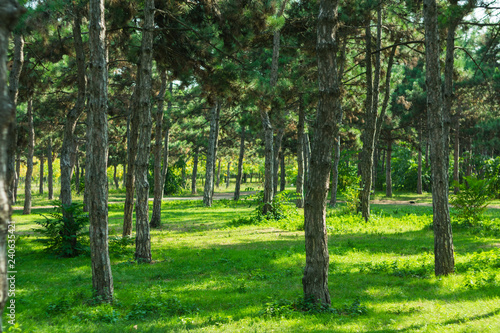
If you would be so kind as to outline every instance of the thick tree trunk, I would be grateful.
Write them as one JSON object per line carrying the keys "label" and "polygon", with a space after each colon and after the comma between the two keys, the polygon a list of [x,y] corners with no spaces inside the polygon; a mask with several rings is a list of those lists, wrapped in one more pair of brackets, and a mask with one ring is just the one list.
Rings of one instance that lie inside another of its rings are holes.
{"label": "thick tree trunk", "polygon": [[[14,43],[13,66],[10,72],[9,81],[9,96],[11,100],[12,106],[14,109],[14,117],[12,121],[9,125],[7,138],[8,142],[7,147],[7,165],[6,182],[8,197],[12,205],[16,201],[15,192],[18,191],[14,188],[16,181],[15,160],[17,148],[17,124],[15,114],[15,110],[17,106],[18,93],[19,89],[19,81],[24,61],[24,37],[19,34],[14,34]],[[16,177],[19,177],[18,172]]]}
{"label": "thick tree trunk", "polygon": [[33,168],[33,156],[34,152],[35,136],[33,122],[33,108],[32,93],[28,97],[27,109],[28,127],[28,142],[27,165],[27,169],[25,179],[25,199],[24,204],[23,215],[31,214],[31,209],[32,195],[31,191]]}
{"label": "thick tree trunk", "polygon": [[193,194],[197,194],[196,182],[197,178],[198,161],[199,157],[199,146],[196,146],[195,151],[194,149],[193,167],[191,181],[191,193]]}
{"label": "thick tree trunk", "polygon": [[235,184],[234,200],[239,200],[240,194],[240,190],[243,172],[243,164],[245,148],[245,126],[242,126],[241,130],[240,141],[240,149],[238,163],[238,171]]}
{"label": "thick tree trunk", "polygon": [[44,163],[45,161],[43,156],[40,156],[39,159],[40,163],[39,168],[39,193],[41,196],[44,192]]}
{"label": "thick tree trunk", "polygon": [[152,70],[154,14],[155,10],[154,5],[154,0],[146,0],[144,6],[144,24],[142,34],[140,69],[139,75],[141,76],[140,82],[139,101],[139,121],[140,119],[139,132],[138,151],[136,161],[136,191],[137,195],[136,210],[136,244],[135,259],[139,262],[149,263],[152,259],[151,250],[149,218],[149,206],[148,202],[149,196],[148,170],[152,127],[151,108]]}
{"label": "thick tree trunk", "polygon": [[218,163],[216,179],[216,187],[219,188],[220,184],[221,165],[221,159],[218,159]]}
{"label": "thick tree trunk", "polygon": [[446,135],[442,105],[440,68],[439,61],[440,47],[439,49],[438,16],[436,0],[424,0],[425,45],[426,49],[426,79],[428,123],[430,142],[431,169],[432,175],[433,213],[435,268],[436,276],[449,274],[454,272],[454,253],[451,224],[448,205],[448,181],[447,156],[445,156],[448,139]]}
{"label": "thick tree trunk", "polygon": [[329,185],[333,145],[338,129],[337,122],[340,111],[340,84],[337,69],[336,48],[336,35],[338,22],[337,9],[338,4],[337,0],[321,0],[320,5],[317,33],[318,33],[317,44],[319,95],[318,107],[310,165],[310,173],[308,177],[304,212],[305,230],[306,265],[302,281],[305,299],[329,305],[331,300],[328,288],[328,269],[329,265],[328,242],[326,227],[326,203]]}
{"label": "thick tree trunk", "polygon": [[286,176],[285,157],[285,150],[283,149],[280,155],[280,190],[281,192],[285,190],[286,184]]}
{"label": "thick tree trunk", "polygon": [[304,110],[302,96],[299,96],[299,107],[298,109],[299,113],[298,117],[297,138],[297,167],[298,169],[296,183],[296,191],[297,195],[296,206],[298,208],[303,208],[304,202],[303,194],[304,190],[304,145],[303,140],[304,136],[305,116],[305,112]]}
{"label": "thick tree trunk", "polygon": [[47,156],[48,172],[48,176],[47,180],[48,184],[48,198],[49,200],[53,200],[53,172],[53,168],[52,147],[52,138],[49,138],[49,140],[47,148]]}
{"label": "thick tree trunk", "polygon": [[391,167],[392,157],[392,139],[389,139],[387,145],[388,143],[386,158],[387,158],[386,167],[386,197],[392,197],[392,177],[391,173],[392,165]]}
{"label": "thick tree trunk", "polygon": [[[337,202],[338,182],[338,165],[339,167],[341,149],[340,144],[340,135],[338,135],[335,142],[334,148],[334,152],[332,170],[332,177],[331,181],[332,185],[330,193],[331,193],[330,202],[331,203],[329,203],[331,207],[335,207]],[[340,121],[339,124],[340,126]]]}
{"label": "thick tree trunk", "polygon": [[89,98],[87,152],[86,188],[89,188],[88,197],[90,228],[90,242],[92,269],[92,279],[94,296],[103,302],[112,302],[114,289],[108,249],[108,197],[107,174],[108,146],[107,104],[108,100],[107,91],[108,76],[107,69],[106,32],[104,14],[104,0],[90,0],[89,13],[89,39],[90,57]]}
{"label": "thick tree trunk", "polygon": [[[12,196],[8,194],[10,185],[7,181],[8,158],[7,153],[8,148],[11,143],[9,135],[9,127],[14,120],[16,115],[15,105],[7,90],[7,70],[6,65],[7,61],[9,40],[10,33],[16,24],[19,16],[23,11],[16,1],[10,0],[0,2],[0,120],[0,221],[0,321],[0,332],[2,332],[2,317],[8,294],[7,267],[7,234],[11,231],[13,236],[15,227],[14,221],[10,221],[11,215],[11,206]],[[10,153],[15,155],[15,149]]]}
{"label": "thick tree trunk", "polygon": [[219,102],[217,102],[212,109],[211,119],[210,126],[209,141],[207,149],[206,165],[206,169],[204,189],[203,200],[205,206],[211,207],[213,199],[214,181],[214,176],[216,156],[216,149],[218,137],[218,126],[220,114],[220,109]]}
{"label": "thick tree trunk", "polygon": [[231,161],[228,161],[227,170],[226,186],[226,188],[228,188],[230,183],[230,171]]}
{"label": "thick tree trunk", "polygon": [[161,87],[157,97],[158,102],[157,107],[157,111],[155,115],[155,135],[154,158],[154,197],[152,218],[150,224],[151,228],[159,228],[161,225],[161,205],[163,197],[164,187],[164,171],[167,172],[168,160],[168,129],[165,138],[165,149],[167,161],[162,170],[162,153],[163,131],[163,116],[164,110],[163,108],[165,95],[167,87],[167,74],[166,70],[161,70]]}
{"label": "thick tree trunk", "polygon": [[[86,68],[85,54],[81,32],[81,13],[76,4],[72,6],[75,12],[73,26],[73,35],[77,66],[77,81],[78,93],[77,100],[73,108],[68,112],[64,126],[63,141],[60,158],[61,184],[60,199],[63,207],[70,207],[72,204],[71,181],[74,166],[76,158],[77,142],[74,134],[77,123],[85,108],[86,96]],[[63,241],[67,247],[76,250],[77,242],[76,231],[72,224],[74,223],[72,212],[63,208],[64,226],[64,230],[65,236]]]}

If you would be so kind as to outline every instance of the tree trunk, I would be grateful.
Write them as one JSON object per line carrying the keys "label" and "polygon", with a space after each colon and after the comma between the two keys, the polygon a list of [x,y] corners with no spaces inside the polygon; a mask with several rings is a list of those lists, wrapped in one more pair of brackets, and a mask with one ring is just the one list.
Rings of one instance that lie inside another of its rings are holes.
{"label": "tree trunk", "polygon": [[[75,3],[73,7],[75,13],[73,25],[73,35],[77,66],[77,81],[78,93],[77,100],[74,106],[67,114],[63,132],[63,141],[60,158],[61,184],[60,199],[63,207],[70,207],[72,204],[71,181],[74,166],[76,158],[77,143],[74,135],[77,123],[85,108],[86,96],[86,65],[85,54],[81,32],[81,12]],[[77,244],[76,229],[72,226],[74,222],[72,212],[63,208],[64,226],[65,224],[63,241],[65,245],[73,250],[76,256],[76,248]]]}
{"label": "tree trunk", "polygon": [[[11,204],[16,201],[15,192],[18,191],[14,188],[16,183],[15,160],[17,148],[17,140],[18,138],[16,117],[15,116],[17,104],[19,88],[19,79],[21,74],[24,61],[24,37],[19,34],[14,34],[14,41],[13,66],[10,72],[9,81],[9,91],[8,91],[14,112],[14,118],[10,123],[8,128],[7,145],[7,165],[6,182],[8,197]],[[19,177],[18,172],[16,177]]]}
{"label": "tree trunk", "polygon": [[277,192],[279,178],[278,176],[278,172],[280,164],[280,159],[282,148],[282,141],[284,134],[283,124],[279,124],[280,128],[278,129],[277,134],[275,138],[275,144],[273,149],[274,153],[274,157],[273,155],[274,160],[273,171],[274,171],[273,178],[273,193],[276,194]]}
{"label": "tree trunk", "polygon": [[265,139],[265,154],[264,152],[265,159],[264,186],[263,209],[263,214],[266,215],[271,211],[274,193],[273,190],[274,186],[273,183],[274,167],[273,134],[273,129],[267,112],[261,110],[261,115]]}
{"label": "tree trunk", "polygon": [[436,0],[424,0],[425,45],[426,49],[426,79],[428,123],[430,142],[431,170],[432,174],[433,212],[435,267],[436,276],[449,274],[454,272],[454,254],[451,224],[448,205],[448,180],[447,159],[445,155],[448,139],[446,135],[442,105],[440,68],[439,61],[440,47],[439,49],[438,18]]}
{"label": "tree trunk", "polygon": [[241,130],[240,143],[240,149],[238,163],[238,171],[235,184],[234,200],[239,200],[240,194],[240,190],[243,172],[243,164],[245,148],[245,126],[242,126]]}
{"label": "tree trunk", "polygon": [[33,156],[34,152],[35,136],[33,122],[33,108],[32,93],[28,97],[27,109],[28,127],[28,142],[27,165],[27,169],[25,179],[25,199],[24,204],[23,215],[31,214],[31,204],[32,198],[31,189],[33,169]]}
{"label": "tree trunk", "polygon": [[[126,187],[127,171],[127,162],[125,161],[122,166],[123,166],[122,183],[122,187]],[[83,172],[83,169],[82,170]]]}
{"label": "tree trunk", "polygon": [[113,166],[113,180],[115,184],[115,189],[119,190],[119,184],[117,176],[117,165],[116,162]]}
{"label": "tree trunk", "polygon": [[53,168],[52,147],[52,138],[49,138],[49,140],[47,148],[47,154],[48,174],[48,179],[47,177],[48,183],[48,198],[49,200],[53,200]]}
{"label": "tree trunk", "polygon": [[210,123],[209,144],[207,148],[206,167],[206,171],[204,188],[203,201],[205,206],[211,207],[213,199],[214,180],[214,176],[216,156],[216,150],[218,134],[218,126],[220,114],[220,107],[217,101],[212,110],[211,121]]}
{"label": "tree trunk", "polygon": [[468,146],[468,150],[469,154],[468,153],[466,172],[466,176],[470,176],[472,173],[472,161],[471,163],[473,151],[472,148],[472,137],[469,138]]}
{"label": "tree trunk", "polygon": [[139,74],[141,77],[140,81],[139,102],[139,134],[138,149],[136,161],[136,193],[137,198],[136,207],[136,242],[135,261],[148,263],[152,261],[150,236],[149,215],[149,206],[148,202],[149,196],[148,170],[152,127],[151,110],[152,70],[154,14],[155,10],[154,5],[154,0],[146,0],[144,6],[144,24],[142,34],[142,38],[140,68]]}
{"label": "tree trunk", "polygon": [[218,159],[217,175],[216,178],[216,187],[219,188],[220,184],[221,165],[221,159]]}
{"label": "tree trunk", "polygon": [[41,196],[44,192],[44,158],[45,157],[41,156],[39,158],[40,163],[39,168],[39,193]]}
{"label": "tree trunk", "polygon": [[108,249],[108,196],[107,177],[108,143],[107,101],[107,85],[108,81],[107,68],[106,33],[104,14],[104,0],[90,0],[89,13],[89,38],[90,58],[89,97],[87,151],[86,163],[88,168],[86,172],[86,188],[89,188],[88,197],[90,228],[90,242],[92,269],[93,295],[103,302],[112,303],[114,288]]}
{"label": "tree trunk", "polygon": [[386,167],[386,197],[392,197],[392,178],[391,174],[392,150],[392,139],[390,138],[387,143],[388,144],[386,158],[387,158]]}
{"label": "tree trunk", "polygon": [[226,186],[226,190],[229,186],[230,182],[230,171],[231,161],[229,161],[227,167],[227,171]]}
{"label": "tree trunk", "polygon": [[165,153],[166,161],[162,167],[162,162],[163,122],[163,116],[164,110],[163,108],[165,95],[167,87],[167,74],[166,70],[161,70],[161,86],[157,98],[158,102],[157,107],[157,111],[155,115],[155,136],[154,159],[154,197],[152,218],[150,224],[151,228],[159,228],[161,225],[161,205],[163,197],[165,177],[168,165],[168,128],[165,135]]}
{"label": "tree trunk", "polygon": [[296,191],[297,195],[296,206],[298,208],[303,208],[304,204],[303,191],[304,193],[304,139],[305,113],[303,105],[302,94],[299,98],[299,109],[297,133],[297,167],[298,169],[296,183]]}
{"label": "tree trunk", "polygon": [[20,174],[21,158],[20,154],[18,152],[16,160],[16,174],[14,192],[14,202],[17,203],[17,193],[19,185]]}
{"label": "tree trunk", "polygon": [[309,133],[305,133],[303,141],[304,143],[304,180],[306,183],[309,176],[310,170],[311,148],[309,137]]}
{"label": "tree trunk", "polygon": [[[10,221],[11,215],[11,205],[12,197],[8,194],[10,183],[7,182],[7,176],[8,160],[7,151],[11,143],[9,135],[9,130],[11,123],[15,121],[16,112],[15,105],[7,90],[7,70],[6,66],[8,54],[9,37],[12,30],[16,24],[18,17],[26,10],[13,0],[0,1],[0,120],[0,221],[0,260],[0,333],[2,330],[2,320],[4,308],[8,297],[7,260],[7,233],[14,235],[15,226],[14,221]],[[10,154],[15,154],[15,149]]]}
{"label": "tree trunk", "polygon": [[78,149],[77,147],[75,162],[75,183],[76,193],[79,194],[80,192],[80,165],[79,160]]}
{"label": "tree trunk", "polygon": [[455,129],[454,151],[454,161],[453,178],[455,183],[454,190],[454,194],[457,194],[459,192],[459,188],[458,184],[460,180],[459,174],[460,170],[460,155],[459,148],[460,150],[459,140],[460,128],[459,123],[460,125],[460,121],[459,119],[460,115],[458,112],[456,116]]}
{"label": "tree trunk", "polygon": [[317,44],[319,98],[310,165],[310,173],[307,180],[307,188],[304,213],[305,229],[306,266],[304,270],[304,275],[302,280],[305,299],[324,304],[330,305],[330,296],[328,288],[328,269],[329,265],[328,242],[326,227],[326,203],[329,185],[333,144],[338,132],[337,122],[340,111],[340,83],[338,78],[336,52],[337,47],[336,36],[338,21],[337,8],[338,4],[337,0],[321,0],[320,5],[317,33],[318,33]]}
{"label": "tree trunk", "polygon": [[286,184],[286,176],[285,157],[285,150],[283,149],[280,155],[280,177],[281,175],[280,184],[280,190],[281,192],[285,190]]}
{"label": "tree trunk", "polygon": [[198,163],[199,153],[199,146],[196,146],[194,152],[193,167],[191,181],[191,193],[193,194],[197,194],[196,182],[197,176]]}
{"label": "tree trunk", "polygon": [[[331,181],[332,185],[330,193],[331,191],[330,203],[329,203],[331,207],[335,207],[337,202],[338,182],[338,168],[340,160],[340,151],[341,153],[340,144],[340,135],[338,135],[335,142],[334,149],[334,153],[332,169],[332,177]],[[340,126],[340,121],[339,124]]]}
{"label": "tree trunk", "polygon": [[419,139],[418,156],[418,160],[417,181],[417,194],[421,194],[423,193],[422,182],[422,139],[423,141],[422,132],[422,125],[420,121],[419,122],[419,134],[418,141]]}

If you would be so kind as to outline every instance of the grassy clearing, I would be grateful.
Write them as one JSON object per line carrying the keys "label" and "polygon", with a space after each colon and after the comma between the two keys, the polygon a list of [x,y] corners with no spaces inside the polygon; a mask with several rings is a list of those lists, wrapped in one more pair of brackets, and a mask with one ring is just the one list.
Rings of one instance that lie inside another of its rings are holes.
{"label": "grassy clearing", "polygon": [[[236,203],[230,200],[215,201],[213,208],[204,208],[200,200],[164,202],[162,209],[163,228],[152,231],[153,264],[139,265],[132,262],[134,247],[113,248],[111,256],[116,300],[112,305],[96,305],[92,298],[90,258],[85,256],[71,259],[58,259],[44,252],[40,236],[29,233],[39,215],[22,216],[18,211],[14,216],[19,236],[16,246],[16,319],[22,332],[320,332],[500,332],[500,212],[496,209],[488,210],[485,225],[472,228],[454,224],[457,275],[438,278],[433,277],[433,245],[431,207],[403,205],[372,205],[372,220],[367,224],[358,216],[341,214],[342,206],[328,211],[329,250],[330,254],[329,282],[333,308],[338,309],[336,313],[306,313],[292,310],[302,294],[301,276],[305,260],[303,231],[287,231],[287,226],[279,223],[237,226],[237,220],[250,215],[255,208],[244,201]],[[110,204],[110,236],[120,236],[123,216],[123,203]],[[36,214],[49,209],[35,209]]]}

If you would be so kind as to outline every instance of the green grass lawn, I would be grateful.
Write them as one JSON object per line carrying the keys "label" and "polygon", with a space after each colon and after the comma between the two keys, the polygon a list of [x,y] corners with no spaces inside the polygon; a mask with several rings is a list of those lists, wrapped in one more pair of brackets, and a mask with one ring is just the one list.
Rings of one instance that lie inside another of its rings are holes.
{"label": "green grass lawn", "polygon": [[[8,328],[12,331],[35,332],[363,332],[500,332],[500,210],[488,209],[485,225],[472,228],[455,225],[454,232],[455,255],[457,275],[437,278],[433,276],[433,258],[432,207],[410,205],[372,205],[372,220],[366,223],[358,216],[341,213],[342,205],[327,212],[330,258],[329,285],[334,313],[309,313],[291,310],[291,305],[302,297],[301,280],[305,263],[304,231],[288,231],[286,225],[269,223],[236,226],[234,221],[251,215],[255,208],[242,200],[237,203],[229,200],[215,201],[213,208],[204,208],[201,201],[165,201],[162,207],[162,228],[151,232],[153,263],[138,265],[132,261],[134,244],[122,250],[112,247],[111,258],[116,301],[111,305],[97,305],[92,298],[90,256],[59,260],[43,250],[43,238],[31,232],[40,214],[51,209],[35,209],[32,215],[23,216],[19,210],[14,213],[18,235],[16,247],[16,320],[19,326]],[[123,203],[110,204],[109,216],[110,236],[120,236],[123,222]],[[123,193],[111,191],[110,201],[123,201]]]}

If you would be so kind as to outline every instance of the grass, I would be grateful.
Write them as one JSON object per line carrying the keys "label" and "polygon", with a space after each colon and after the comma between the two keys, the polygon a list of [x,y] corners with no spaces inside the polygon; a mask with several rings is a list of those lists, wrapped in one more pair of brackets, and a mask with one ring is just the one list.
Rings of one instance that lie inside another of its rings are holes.
{"label": "grass", "polygon": [[[456,274],[437,278],[433,276],[433,257],[432,208],[427,206],[403,205],[372,205],[372,220],[366,224],[359,216],[342,214],[342,205],[327,212],[330,257],[329,286],[333,308],[342,309],[335,313],[309,313],[290,310],[302,294],[301,280],[305,261],[303,231],[287,231],[287,226],[273,223],[235,226],[234,220],[251,215],[255,207],[242,200],[236,203],[231,200],[214,201],[213,208],[205,208],[200,200],[165,201],[162,206],[162,229],[152,231],[151,239],[154,263],[140,266],[132,261],[134,246],[130,245],[123,251],[112,250],[111,257],[116,301],[111,305],[99,305],[92,299],[90,258],[86,256],[69,259],[58,259],[45,252],[39,237],[30,232],[38,215],[23,216],[19,210],[14,215],[18,236],[16,247],[16,319],[18,327],[7,327],[7,331],[40,332],[334,332],[500,332],[500,210],[489,208],[486,219],[490,227],[470,228],[454,223]],[[120,236],[123,216],[123,203],[113,203],[109,211],[110,236]],[[34,209],[33,213],[44,213],[50,209]],[[122,193],[110,194],[119,202]]]}

